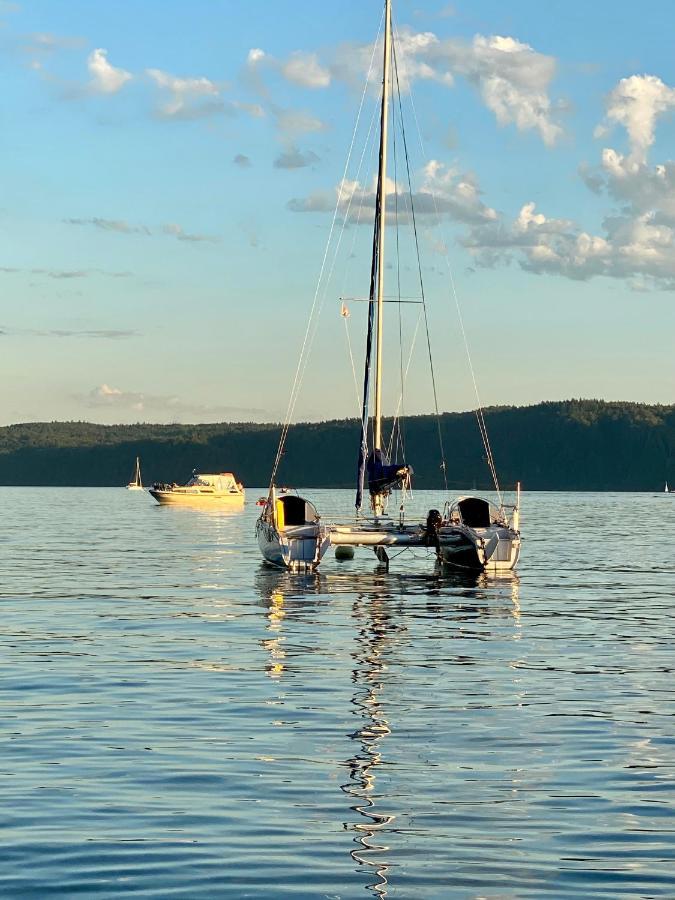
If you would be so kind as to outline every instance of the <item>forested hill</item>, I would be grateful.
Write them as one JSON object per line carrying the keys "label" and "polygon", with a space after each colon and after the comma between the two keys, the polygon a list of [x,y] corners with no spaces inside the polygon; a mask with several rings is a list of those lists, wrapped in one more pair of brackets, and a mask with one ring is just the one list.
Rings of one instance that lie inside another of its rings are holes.
{"label": "forested hill", "polygon": [[[249,487],[266,485],[280,435],[280,424],[130,425],[105,426],[82,422],[53,422],[14,425],[0,428],[0,485],[100,486],[125,484],[131,477],[136,456],[140,455],[144,484],[156,480],[185,482],[194,468],[203,472],[231,470]],[[501,483],[509,488],[519,479],[527,490],[661,490],[665,479],[675,482],[675,406],[658,406],[589,400],[576,400],[521,407],[494,407],[484,413]],[[291,427],[278,482],[300,486],[351,487],[355,479],[359,427],[356,420],[338,420],[319,423],[303,423]],[[489,488],[490,482],[475,413],[443,413],[440,422],[451,488]],[[442,487],[437,421],[434,416],[414,416],[405,420],[406,459],[415,469],[414,485],[419,488]]]}

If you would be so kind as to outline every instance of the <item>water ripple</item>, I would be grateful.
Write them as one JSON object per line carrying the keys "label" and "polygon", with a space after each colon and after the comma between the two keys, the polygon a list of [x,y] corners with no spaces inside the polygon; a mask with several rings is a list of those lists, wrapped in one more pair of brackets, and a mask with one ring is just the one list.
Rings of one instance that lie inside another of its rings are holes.
{"label": "water ripple", "polygon": [[[662,553],[675,535],[675,502],[648,495],[524,495],[524,555],[518,576],[494,579],[454,577],[404,555],[387,574],[365,550],[350,562],[327,561],[320,575],[290,575],[261,567],[252,534],[255,506],[233,516],[161,508],[121,489],[2,489],[0,549],[4,563],[0,595],[0,786],[2,790],[0,893],[8,897],[117,896],[201,898],[224,897],[606,898],[675,897],[675,699],[672,691],[675,565]],[[648,543],[633,522],[658,521],[660,541]],[[327,505],[348,510],[351,494],[317,492]],[[417,496],[420,517],[433,502],[422,493]]]}

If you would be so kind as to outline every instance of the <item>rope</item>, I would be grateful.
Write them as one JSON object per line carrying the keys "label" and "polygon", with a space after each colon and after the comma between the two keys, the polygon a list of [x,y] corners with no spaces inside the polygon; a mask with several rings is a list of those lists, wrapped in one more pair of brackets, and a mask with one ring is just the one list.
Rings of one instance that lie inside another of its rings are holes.
{"label": "rope", "polygon": [[446,458],[444,449],[438,404],[436,382],[431,347],[427,308],[422,273],[418,234],[415,214],[406,135],[403,126],[403,119],[400,86],[398,75],[397,58],[395,46],[395,42],[392,42],[392,47],[401,125],[410,199],[410,203],[418,269],[418,273],[423,309],[428,352],[438,436],[445,490],[448,491]]}
{"label": "rope", "polygon": [[[456,287],[446,248],[443,255],[448,273],[450,286],[456,309],[466,355],[474,389],[477,405],[476,416],[486,455],[486,459],[493,481],[500,505],[503,505],[502,495],[484,417],[484,412],[471,355]],[[427,163],[428,159],[426,154],[412,93],[410,93],[410,102],[417,130],[419,142],[423,157]],[[430,191],[433,201],[437,220],[441,222],[435,193]]]}
{"label": "rope", "polygon": [[356,401],[357,419],[360,415],[360,399],[359,395],[358,384],[352,347],[349,329],[349,315],[347,311],[347,315],[343,315],[349,355],[351,364]]}
{"label": "rope", "polygon": [[[315,314],[329,250],[344,190],[344,185],[351,158],[375,56],[376,44],[380,34],[384,17],[383,11],[380,21],[377,39],[374,45],[369,68],[366,78],[358,110],[357,116],[341,181],[337,199],[325,248],[304,337],[291,391],[284,423],[270,479],[270,493],[272,488],[284,450],[285,444],[298,397],[300,386],[307,362],[305,355]],[[344,230],[345,218],[343,220],[342,233]],[[312,336],[312,341],[316,331],[316,327]],[[352,202],[350,197],[348,209]]]}

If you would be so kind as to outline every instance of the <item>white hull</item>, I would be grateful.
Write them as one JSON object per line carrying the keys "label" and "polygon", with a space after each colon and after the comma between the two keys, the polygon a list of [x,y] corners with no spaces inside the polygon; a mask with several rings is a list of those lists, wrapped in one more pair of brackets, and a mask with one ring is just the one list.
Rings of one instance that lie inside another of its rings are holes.
{"label": "white hull", "polygon": [[372,548],[382,562],[388,562],[387,550],[428,549],[441,564],[466,571],[495,573],[509,571],[515,568],[520,554],[520,535],[516,530],[503,523],[495,523],[483,528],[471,528],[463,524],[445,524],[430,538],[423,524],[401,526],[392,521],[361,521],[354,523],[322,523],[309,521],[304,524],[280,527],[268,511],[262,514],[256,526],[256,533],[260,549],[266,561],[272,565],[292,570],[316,569],[329,547],[347,546]]}
{"label": "white hull", "polygon": [[126,486],[126,490],[133,491],[143,491],[144,489],[141,485],[133,483],[131,483]]}
{"label": "white hull", "polygon": [[185,491],[179,488],[165,491],[152,489],[149,492],[157,502],[163,505],[208,508],[234,508],[243,507],[245,498],[244,493],[232,494],[205,493]]}

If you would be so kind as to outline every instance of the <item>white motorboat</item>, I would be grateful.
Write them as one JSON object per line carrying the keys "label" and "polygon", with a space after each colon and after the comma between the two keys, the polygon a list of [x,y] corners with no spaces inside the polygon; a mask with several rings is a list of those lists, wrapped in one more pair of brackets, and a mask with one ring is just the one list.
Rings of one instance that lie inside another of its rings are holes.
{"label": "white motorboat", "polygon": [[242,484],[238,482],[232,473],[199,474],[195,470],[192,476],[185,485],[155,482],[148,492],[162,505],[187,506],[206,508],[227,508],[243,506],[245,498],[245,490]]}

